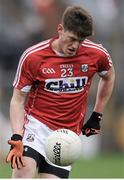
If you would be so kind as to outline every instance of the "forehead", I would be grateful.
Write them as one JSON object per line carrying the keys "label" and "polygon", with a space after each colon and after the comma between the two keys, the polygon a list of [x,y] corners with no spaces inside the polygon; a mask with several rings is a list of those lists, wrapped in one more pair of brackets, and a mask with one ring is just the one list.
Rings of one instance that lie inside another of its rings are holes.
{"label": "forehead", "polygon": [[71,31],[65,31],[64,34],[68,37],[69,37],[78,41],[83,41],[85,39],[83,37],[79,37],[76,35],[77,34]]}

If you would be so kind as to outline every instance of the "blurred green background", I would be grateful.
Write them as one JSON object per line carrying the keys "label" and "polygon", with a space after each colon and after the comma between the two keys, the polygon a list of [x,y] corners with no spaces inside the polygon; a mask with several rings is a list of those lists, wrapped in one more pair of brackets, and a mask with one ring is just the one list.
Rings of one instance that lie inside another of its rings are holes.
{"label": "blurred green background", "polygon": [[[101,156],[98,156],[94,158],[88,160],[84,159],[82,159],[76,162],[72,167],[72,171],[70,175],[70,178],[113,178],[111,179],[118,178],[124,178],[124,161],[123,157],[118,155],[119,154],[109,154],[105,155],[105,154]],[[4,160],[3,159],[0,165],[0,178],[11,178],[11,169],[9,164],[6,164]]]}

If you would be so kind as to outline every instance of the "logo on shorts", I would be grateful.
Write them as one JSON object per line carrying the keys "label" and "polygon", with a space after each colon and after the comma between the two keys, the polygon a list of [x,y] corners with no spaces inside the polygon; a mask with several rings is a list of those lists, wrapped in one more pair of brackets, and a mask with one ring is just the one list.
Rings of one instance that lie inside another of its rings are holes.
{"label": "logo on shorts", "polygon": [[33,142],[34,140],[35,134],[28,134],[28,135],[26,139],[28,142]]}
{"label": "logo on shorts", "polygon": [[28,151],[28,147],[25,147],[24,150],[26,153]]}

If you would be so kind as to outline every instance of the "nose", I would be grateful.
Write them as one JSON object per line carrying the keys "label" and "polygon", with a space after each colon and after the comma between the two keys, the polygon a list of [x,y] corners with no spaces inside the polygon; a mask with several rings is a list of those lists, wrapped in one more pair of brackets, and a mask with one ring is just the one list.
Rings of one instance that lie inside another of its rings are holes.
{"label": "nose", "polygon": [[73,42],[72,47],[73,49],[77,49],[79,47],[80,43],[78,41],[74,41],[76,42]]}

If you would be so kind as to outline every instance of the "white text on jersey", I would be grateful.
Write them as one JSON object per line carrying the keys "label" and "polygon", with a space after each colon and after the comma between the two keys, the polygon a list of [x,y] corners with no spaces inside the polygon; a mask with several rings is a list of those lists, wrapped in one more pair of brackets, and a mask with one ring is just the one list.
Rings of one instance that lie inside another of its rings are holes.
{"label": "white text on jersey", "polygon": [[55,74],[55,70],[52,68],[43,68],[42,71],[43,74]]}

